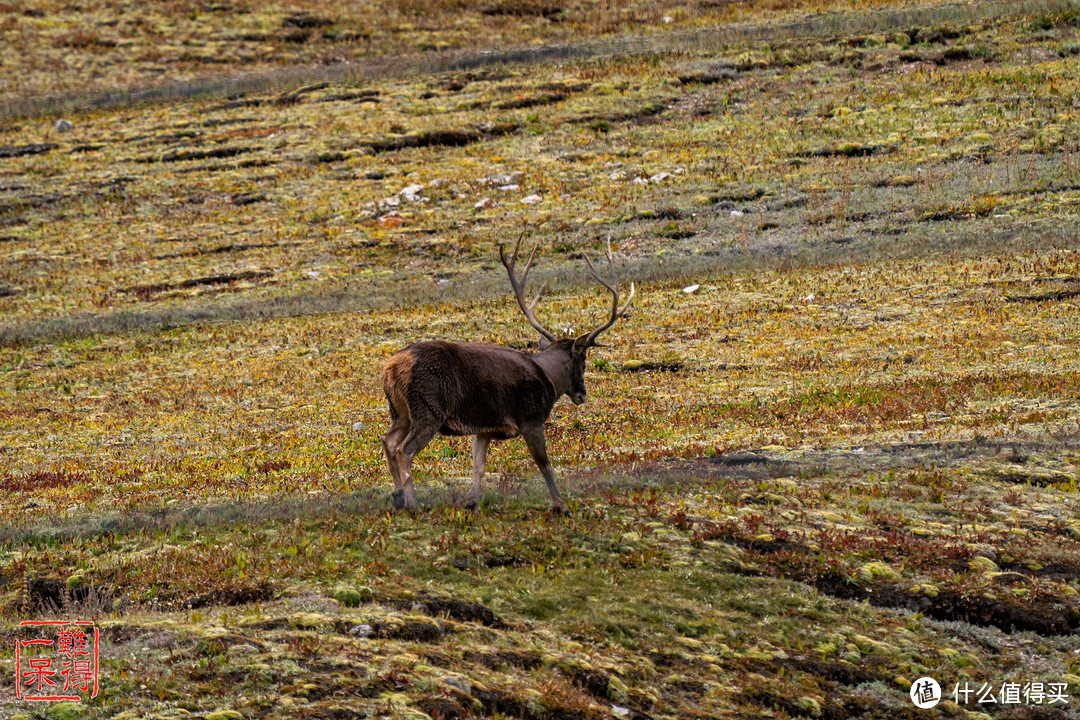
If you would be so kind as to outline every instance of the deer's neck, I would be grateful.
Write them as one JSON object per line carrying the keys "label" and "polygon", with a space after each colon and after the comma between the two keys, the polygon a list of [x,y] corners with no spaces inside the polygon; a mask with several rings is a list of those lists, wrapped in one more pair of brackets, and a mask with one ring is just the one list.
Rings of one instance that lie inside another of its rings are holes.
{"label": "deer's neck", "polygon": [[551,348],[532,355],[533,359],[548,378],[554,388],[557,398],[570,392],[570,382],[571,362],[566,353],[556,348]]}

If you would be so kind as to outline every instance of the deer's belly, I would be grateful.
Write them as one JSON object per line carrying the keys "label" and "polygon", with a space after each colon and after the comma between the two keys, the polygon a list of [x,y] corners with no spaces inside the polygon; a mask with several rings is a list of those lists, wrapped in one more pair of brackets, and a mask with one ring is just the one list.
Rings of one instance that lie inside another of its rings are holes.
{"label": "deer's belly", "polygon": [[508,424],[497,426],[480,426],[451,421],[446,421],[438,432],[442,435],[451,436],[484,435],[497,440],[509,439],[520,435],[520,430],[516,425]]}

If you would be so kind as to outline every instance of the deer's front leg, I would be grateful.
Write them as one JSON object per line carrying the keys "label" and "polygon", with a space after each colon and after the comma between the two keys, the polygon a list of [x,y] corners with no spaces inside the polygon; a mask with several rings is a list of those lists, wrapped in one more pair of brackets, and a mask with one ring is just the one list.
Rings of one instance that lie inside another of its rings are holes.
{"label": "deer's front leg", "polygon": [[570,510],[567,504],[560,494],[555,482],[555,477],[546,452],[546,439],[544,433],[543,426],[527,429],[522,433],[531,454],[546,482],[551,498],[553,512],[563,514],[569,514]]}
{"label": "deer's front leg", "polygon": [[465,507],[479,509],[481,484],[485,471],[487,454],[490,443],[490,438],[482,435],[475,435],[472,441],[472,452],[473,466],[472,485],[470,491],[465,500]]}

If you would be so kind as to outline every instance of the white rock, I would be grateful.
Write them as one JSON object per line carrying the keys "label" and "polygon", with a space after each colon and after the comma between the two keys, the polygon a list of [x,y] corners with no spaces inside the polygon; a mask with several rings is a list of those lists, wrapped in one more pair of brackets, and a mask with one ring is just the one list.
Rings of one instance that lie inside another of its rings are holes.
{"label": "white rock", "polygon": [[624,171],[620,170],[616,170],[609,175],[609,179],[616,181],[624,180],[627,175]]}
{"label": "white rock", "polygon": [[399,197],[404,197],[407,201],[415,203],[427,201],[429,198],[419,196],[418,194],[425,186],[417,184],[406,187],[397,193]]}
{"label": "white rock", "polygon": [[494,207],[495,203],[489,198],[484,198],[473,205],[475,209],[488,209]]}
{"label": "white rock", "polygon": [[363,427],[363,423],[359,421],[357,422],[352,425],[354,431],[359,432],[361,431]]}
{"label": "white rock", "polygon": [[360,637],[368,637],[373,634],[373,629],[371,625],[365,623],[356,626],[349,630],[349,634]]}
{"label": "white rock", "polygon": [[637,185],[647,185],[649,181],[642,177],[635,177],[632,182],[632,184]]}
{"label": "white rock", "polygon": [[508,184],[506,185],[502,185],[498,187],[499,190],[504,191],[515,191],[519,189],[519,184]]}
{"label": "white rock", "polygon": [[682,292],[687,294],[691,294],[695,292],[700,288],[700,284],[694,284],[683,288]]}
{"label": "white rock", "polygon": [[528,205],[539,204],[544,200],[540,195],[534,194],[521,199],[520,203]]}
{"label": "white rock", "polygon": [[482,185],[486,185],[490,184],[497,185],[503,185],[515,182],[520,175],[520,173],[515,173],[511,175],[500,173],[488,177],[480,178],[477,182]]}
{"label": "white rock", "polygon": [[435,188],[447,183],[451,181],[447,178],[439,177],[432,180],[428,183],[428,187]]}
{"label": "white rock", "polygon": [[671,173],[665,172],[660,172],[650,177],[649,181],[653,183],[659,183],[671,177],[672,177]]}
{"label": "white rock", "polygon": [[800,302],[806,303],[810,303],[814,301],[816,296],[812,293],[799,299],[802,301]]}
{"label": "white rock", "polygon": [[306,272],[306,275],[311,278],[315,278],[319,277],[320,273],[314,270],[310,270]]}
{"label": "white rock", "polygon": [[733,210],[731,211],[730,212],[730,217],[735,218],[743,216],[743,212],[739,210]]}
{"label": "white rock", "polygon": [[72,122],[68,120],[60,118],[56,122],[54,127],[57,132],[63,133],[70,132],[74,126]]}
{"label": "white rock", "polygon": [[614,714],[619,717],[627,717],[630,713],[629,709],[627,708],[615,705],[611,705],[611,709]]}

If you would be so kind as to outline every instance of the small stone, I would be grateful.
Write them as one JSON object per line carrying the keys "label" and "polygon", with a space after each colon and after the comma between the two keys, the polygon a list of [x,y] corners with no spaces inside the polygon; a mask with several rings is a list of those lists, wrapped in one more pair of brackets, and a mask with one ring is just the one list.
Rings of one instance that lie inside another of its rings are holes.
{"label": "small stone", "polygon": [[441,678],[440,680],[443,684],[461,691],[467,694],[471,695],[471,685],[466,681],[454,676],[446,675]]}
{"label": "small stone", "polygon": [[693,284],[683,288],[682,292],[686,294],[693,294],[701,287],[700,284]]}
{"label": "small stone", "polygon": [[64,133],[70,132],[74,127],[73,123],[66,119],[61,118],[56,121],[54,127],[57,132]]}
{"label": "small stone", "polygon": [[520,175],[520,173],[514,173],[513,175],[505,174],[497,174],[479,179],[477,182],[482,185],[505,185],[515,182]]}
{"label": "small stone", "polygon": [[734,210],[730,211],[729,216],[733,218],[737,218],[743,216],[743,212],[739,210]]}
{"label": "small stone", "polygon": [[363,427],[363,423],[359,421],[355,422],[352,427],[354,431],[359,432],[361,431]]}
{"label": "small stone", "polygon": [[507,185],[502,185],[497,188],[501,191],[515,191],[519,189],[519,184],[505,184]]}
{"label": "small stone", "polygon": [[630,712],[628,708],[616,705],[611,706],[612,713],[619,717],[625,717],[629,716]]}
{"label": "small stone", "polygon": [[404,218],[399,214],[395,212],[390,212],[383,215],[379,218],[379,224],[385,228],[392,228],[404,226]]}
{"label": "small stone", "polygon": [[403,197],[410,202],[418,202],[424,198],[419,197],[418,193],[424,189],[424,186],[419,184],[414,184],[404,188],[398,192],[398,196]]}
{"label": "small stone", "polygon": [[656,184],[664,181],[672,177],[672,174],[667,172],[661,172],[654,175],[649,178],[649,182]]}
{"label": "small stone", "polygon": [[249,644],[237,644],[229,647],[228,652],[229,655],[249,655],[258,653],[258,648]]}
{"label": "small stone", "polygon": [[358,637],[370,637],[373,633],[372,625],[364,623],[366,624],[360,624],[350,629],[348,634]]}
{"label": "small stone", "polygon": [[538,204],[544,201],[540,195],[534,194],[521,199],[521,204],[531,205]]}
{"label": "small stone", "polygon": [[489,209],[495,207],[495,203],[489,198],[484,198],[474,204],[474,208],[479,210],[484,209]]}
{"label": "small stone", "polygon": [[642,177],[635,177],[632,182],[632,184],[637,185],[648,185],[648,180]]}

